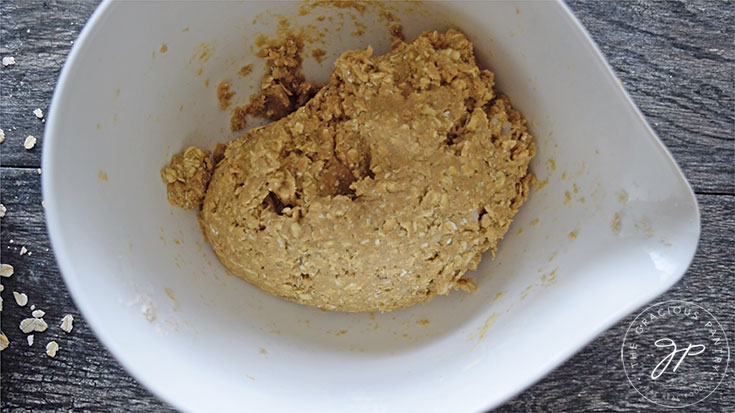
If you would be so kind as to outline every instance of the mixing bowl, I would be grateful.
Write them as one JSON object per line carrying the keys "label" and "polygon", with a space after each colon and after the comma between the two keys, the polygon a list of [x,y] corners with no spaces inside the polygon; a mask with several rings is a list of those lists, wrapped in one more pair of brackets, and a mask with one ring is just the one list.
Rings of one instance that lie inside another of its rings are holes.
{"label": "mixing bowl", "polygon": [[[479,411],[496,406],[542,377],[615,322],[665,291],[683,275],[693,257],[699,234],[699,214],[693,193],[674,161],[638,111],[583,28],[561,2],[464,2],[398,3],[361,7],[312,6],[287,2],[106,2],[94,13],[69,56],[54,95],[45,135],[42,179],[49,233],[61,271],[78,307],[101,341],[134,377],[161,398],[184,411]],[[494,260],[488,252],[477,270],[469,274],[479,287],[473,294],[455,292],[414,308],[383,314],[353,314],[325,312],[276,299],[226,272],[202,237],[195,213],[169,206],[159,172],[172,155],[193,144],[212,149],[216,143],[237,137],[228,130],[228,112],[220,110],[214,86],[221,81],[230,81],[237,92],[233,103],[244,103],[265,70],[253,44],[259,35],[274,35],[284,17],[291,27],[325,34],[321,43],[307,43],[306,78],[325,81],[340,52],[372,45],[378,55],[390,49],[388,10],[399,19],[408,40],[425,30],[458,27],[473,41],[479,63],[496,74],[497,88],[509,95],[528,120],[539,151],[531,167],[540,182],[501,243]],[[324,48],[327,57],[321,64],[310,57],[309,49]],[[246,77],[236,76],[240,66],[253,63],[254,72]]]}

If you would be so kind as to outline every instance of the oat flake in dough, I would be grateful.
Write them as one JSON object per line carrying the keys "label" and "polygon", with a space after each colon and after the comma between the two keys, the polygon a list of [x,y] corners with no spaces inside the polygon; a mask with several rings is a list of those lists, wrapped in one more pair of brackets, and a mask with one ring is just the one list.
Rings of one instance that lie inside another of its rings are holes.
{"label": "oat flake in dough", "polygon": [[[206,237],[222,263],[232,272],[274,296],[328,310],[359,312],[393,310],[425,302],[454,288],[473,289],[472,282],[461,278],[466,271],[476,268],[484,251],[494,248],[506,232],[516,211],[528,196],[531,177],[527,169],[535,150],[523,119],[506,98],[493,93],[493,73],[477,68],[471,43],[458,31],[450,30],[445,33],[426,32],[411,43],[396,41],[391,52],[383,56],[372,56],[372,49],[345,52],[337,61],[329,82],[309,102],[283,119],[251,131],[229,144],[215,168],[206,162],[180,169],[198,178],[215,169],[205,193],[200,179],[194,181],[203,198],[199,220]],[[179,192],[186,183],[185,175],[177,181],[169,174],[167,183],[178,182]],[[198,196],[188,193],[189,206]]]}

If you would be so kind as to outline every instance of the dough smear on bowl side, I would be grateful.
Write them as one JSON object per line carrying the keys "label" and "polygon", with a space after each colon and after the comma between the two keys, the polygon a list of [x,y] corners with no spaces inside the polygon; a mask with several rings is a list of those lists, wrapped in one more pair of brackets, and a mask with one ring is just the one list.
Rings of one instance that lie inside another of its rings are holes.
{"label": "dough smear on bowl side", "polygon": [[216,150],[214,157],[199,148],[188,148],[161,171],[171,204],[200,209],[199,219],[205,236],[222,263],[232,272],[274,296],[321,309],[354,312],[389,311],[425,302],[452,289],[474,290],[472,280],[461,278],[467,271],[476,268],[484,251],[495,250],[520,206],[527,198],[532,177],[527,168],[536,151],[521,114],[512,108],[508,98],[493,92],[493,73],[478,68],[471,43],[460,31],[450,30],[445,33],[426,32],[410,43],[395,41],[389,54],[372,57],[372,49],[347,51],[338,58],[329,81],[308,102],[280,120],[252,130]]}

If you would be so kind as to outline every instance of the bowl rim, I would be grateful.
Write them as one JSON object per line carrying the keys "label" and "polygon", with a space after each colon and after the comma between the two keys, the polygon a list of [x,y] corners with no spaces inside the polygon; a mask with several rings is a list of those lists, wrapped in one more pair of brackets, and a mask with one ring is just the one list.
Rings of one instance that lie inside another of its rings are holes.
{"label": "bowl rim", "polygon": [[[701,213],[694,191],[670,151],[663,143],[620,82],[609,63],[586,29],[562,0],[553,0],[553,4],[567,25],[571,25],[591,51],[594,58],[603,68],[602,76],[621,85],[617,90],[626,104],[633,109],[634,115],[649,136],[655,141],[679,179],[684,182],[694,206],[696,231],[696,241],[690,255],[680,260],[686,263],[683,271],[656,289],[649,290],[633,303],[611,314],[594,328],[590,329],[587,337],[553,357],[535,374],[529,377],[513,391],[508,392],[495,400],[483,403],[482,410],[489,410],[500,406],[532,386],[580,351],[602,333],[636,310],[642,307],[664,293],[681,279],[693,261],[701,233]],[[93,309],[80,291],[80,281],[73,276],[75,268],[68,258],[70,248],[63,243],[59,224],[63,219],[55,207],[59,194],[52,185],[52,174],[44,173],[41,178],[43,199],[50,201],[45,209],[46,225],[49,238],[59,270],[75,305],[97,339],[110,353],[126,372],[156,397],[177,409],[186,411],[188,407],[169,390],[170,386],[153,381],[133,362],[127,357],[125,349],[114,341],[108,333],[109,327]],[[88,19],[66,59],[56,83],[47,118],[47,124],[44,132],[43,153],[41,162],[43,170],[52,171],[57,160],[52,155],[61,138],[57,133],[59,121],[56,109],[69,91],[66,84],[69,77],[79,63],[78,58],[116,2],[112,0],[103,0]]]}

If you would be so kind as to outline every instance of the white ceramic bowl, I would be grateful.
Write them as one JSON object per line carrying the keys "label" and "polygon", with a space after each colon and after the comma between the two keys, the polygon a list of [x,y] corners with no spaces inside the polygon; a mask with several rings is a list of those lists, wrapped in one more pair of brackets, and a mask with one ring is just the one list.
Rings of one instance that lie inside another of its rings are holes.
{"label": "white ceramic bowl", "polygon": [[[227,275],[202,237],[194,214],[168,205],[158,172],[174,153],[191,144],[209,147],[234,136],[226,129],[228,114],[219,110],[213,89],[220,80],[234,80],[239,103],[259,81],[263,66],[250,46],[258,33],[274,33],[278,13],[305,24],[322,14],[333,15],[334,23],[322,47],[329,52],[322,66],[308,58],[304,68],[311,79],[326,80],[334,58],[343,50],[371,45],[381,54],[389,49],[388,29],[373,13],[342,10],[346,25],[337,32],[338,12],[327,8],[297,17],[298,4],[278,2],[105,2],[95,12],[72,50],[58,83],[45,133],[43,188],[50,236],[63,276],[81,312],[104,344],[133,376],[167,402],[186,411],[478,411],[498,405],[550,371],[611,325],[667,289],[683,275],[693,257],[699,234],[699,214],[693,193],[671,157],[631,101],[589,37],[562,2],[475,2],[395,5],[409,40],[425,29],[444,29],[455,24],[475,43],[478,60],[496,73],[497,84],[528,118],[539,149],[532,169],[545,184],[522,208],[493,261],[489,253],[471,277],[479,284],[475,294],[455,293],[403,311],[372,315],[322,312],[273,298],[239,279]],[[350,13],[367,24],[367,33],[356,38]],[[255,73],[243,80],[234,74],[245,63],[255,63]],[[613,231],[615,214],[620,218],[619,231]]]}

